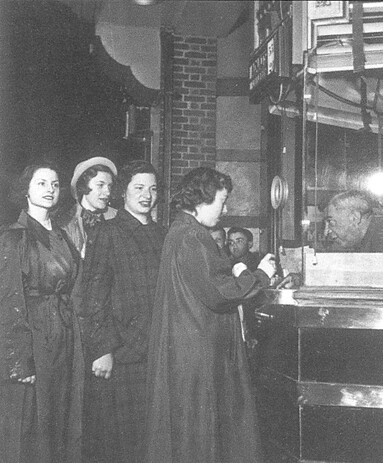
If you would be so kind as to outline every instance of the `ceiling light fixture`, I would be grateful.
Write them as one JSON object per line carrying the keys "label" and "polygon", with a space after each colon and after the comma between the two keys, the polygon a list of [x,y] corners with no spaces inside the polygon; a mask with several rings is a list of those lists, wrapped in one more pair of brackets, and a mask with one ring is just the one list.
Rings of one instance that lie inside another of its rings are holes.
{"label": "ceiling light fixture", "polygon": [[153,5],[158,2],[157,1],[157,0],[134,0],[135,3],[139,5]]}

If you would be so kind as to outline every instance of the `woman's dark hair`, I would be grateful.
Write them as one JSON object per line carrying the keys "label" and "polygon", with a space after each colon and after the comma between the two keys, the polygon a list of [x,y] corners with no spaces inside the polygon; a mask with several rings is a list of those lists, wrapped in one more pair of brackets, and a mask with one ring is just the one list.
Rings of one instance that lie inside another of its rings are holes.
{"label": "woman's dark hair", "polygon": [[218,190],[226,189],[229,194],[232,190],[232,182],[229,176],[211,168],[205,167],[200,167],[190,171],[190,172],[183,177],[172,199],[172,206],[178,209],[193,212],[196,206],[203,203],[209,204],[213,203]]}
{"label": "woman's dark hair", "polygon": [[9,194],[9,201],[18,206],[19,208],[26,209],[28,205],[27,199],[30,183],[34,175],[37,170],[46,168],[56,172],[59,178],[59,171],[57,167],[52,163],[42,161],[44,162],[29,165],[25,168],[17,179],[11,187]]}
{"label": "woman's dark hair", "polygon": [[81,202],[83,196],[89,194],[91,190],[89,187],[89,183],[91,179],[97,176],[98,172],[104,172],[108,173],[112,176],[113,182],[115,178],[113,173],[110,168],[106,166],[101,164],[97,164],[88,168],[78,179],[76,183],[76,189],[78,201]]}
{"label": "woman's dark hair", "polygon": [[137,174],[144,174],[142,173],[153,174],[155,177],[158,190],[159,188],[159,180],[158,175],[153,165],[148,162],[141,160],[136,160],[128,163],[121,169],[120,169],[117,177],[116,188],[116,193],[118,197],[122,197],[125,193],[127,188],[133,177]]}

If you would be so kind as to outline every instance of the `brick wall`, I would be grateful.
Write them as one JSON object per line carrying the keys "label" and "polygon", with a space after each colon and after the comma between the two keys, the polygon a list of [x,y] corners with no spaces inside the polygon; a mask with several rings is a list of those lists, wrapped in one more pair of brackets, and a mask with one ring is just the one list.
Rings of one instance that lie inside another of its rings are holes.
{"label": "brick wall", "polygon": [[174,36],[174,54],[173,77],[174,89],[173,112],[172,145],[171,178],[172,187],[179,182],[181,177],[191,169],[196,167],[203,166],[215,167],[216,155],[216,94],[217,72],[217,40],[213,38],[189,37]]}

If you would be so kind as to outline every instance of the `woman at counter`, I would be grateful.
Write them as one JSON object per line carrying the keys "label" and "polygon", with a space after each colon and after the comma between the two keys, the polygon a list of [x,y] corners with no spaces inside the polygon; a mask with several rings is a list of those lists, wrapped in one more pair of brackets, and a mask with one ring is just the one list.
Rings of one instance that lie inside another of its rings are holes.
{"label": "woman at counter", "polygon": [[183,179],[172,201],[179,212],[166,238],[162,255],[154,307],[149,349],[148,384],[148,420],[147,463],[259,463],[263,461],[258,425],[250,384],[236,303],[243,298],[255,295],[260,289],[269,285],[270,278],[275,272],[275,264],[268,254],[253,274],[241,263],[234,270],[237,277],[233,276],[229,259],[221,255],[207,227],[214,227],[226,208],[225,204],[232,187],[231,178],[215,170],[201,167],[191,171]]}
{"label": "woman at counter", "polygon": [[79,256],[64,232],[57,227],[50,217],[50,212],[58,202],[60,188],[57,171],[47,163],[27,166],[14,187],[14,199],[26,206],[16,223],[2,229],[0,236],[1,259],[0,314],[0,446],[1,460],[10,463],[80,463],[82,384],[83,362],[78,323],[70,301],[70,296],[77,273]]}

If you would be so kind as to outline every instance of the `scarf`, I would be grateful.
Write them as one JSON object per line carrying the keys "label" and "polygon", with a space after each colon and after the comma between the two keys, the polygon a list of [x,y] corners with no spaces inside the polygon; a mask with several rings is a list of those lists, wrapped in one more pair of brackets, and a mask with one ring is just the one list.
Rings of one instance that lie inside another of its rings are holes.
{"label": "scarf", "polygon": [[104,210],[90,211],[88,210],[83,208],[81,214],[82,219],[83,221],[83,225],[86,232],[91,229],[97,224],[105,220],[103,214]]}

